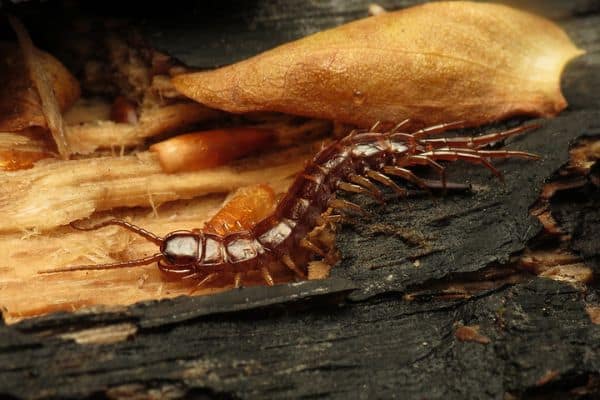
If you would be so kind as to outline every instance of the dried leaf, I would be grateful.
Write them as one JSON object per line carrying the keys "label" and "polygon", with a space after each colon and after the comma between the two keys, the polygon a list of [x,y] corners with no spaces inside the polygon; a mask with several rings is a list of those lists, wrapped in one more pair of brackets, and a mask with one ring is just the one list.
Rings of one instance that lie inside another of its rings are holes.
{"label": "dried leaf", "polygon": [[567,62],[582,53],[569,39],[563,30],[548,20],[502,5],[466,2],[435,2],[395,12],[385,13],[313,35],[279,47],[239,63],[212,71],[178,75],[171,80],[178,91],[203,104],[231,112],[275,111],[329,119],[368,127],[376,121],[397,122],[410,118],[415,125],[432,125],[443,122],[463,120],[469,125],[478,125],[518,114],[549,116],[555,115],[567,106],[560,90],[560,75]]}
{"label": "dried leaf", "polygon": [[[40,98],[28,73],[22,53],[16,44],[0,43],[0,74],[3,78],[3,83],[0,87],[0,131],[15,132],[34,126],[47,128],[47,123],[43,113]],[[80,89],[77,81],[58,60],[45,52],[37,51],[39,62],[47,72],[61,110],[67,110],[79,97]]]}
{"label": "dried leaf", "polygon": [[68,159],[71,152],[68,142],[65,135],[61,109],[59,101],[53,87],[53,81],[51,73],[46,68],[43,62],[44,56],[34,45],[28,33],[25,28],[18,19],[12,16],[8,16],[8,20],[16,34],[21,49],[24,57],[25,64],[39,96],[42,112],[44,115],[48,129],[51,133],[61,158]]}

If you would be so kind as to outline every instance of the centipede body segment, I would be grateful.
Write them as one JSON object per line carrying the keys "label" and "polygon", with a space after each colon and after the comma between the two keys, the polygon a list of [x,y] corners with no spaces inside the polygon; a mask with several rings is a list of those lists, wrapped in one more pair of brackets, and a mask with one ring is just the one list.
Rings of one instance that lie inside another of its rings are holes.
{"label": "centipede body segment", "polygon": [[[144,237],[160,246],[160,252],[142,259],[103,265],[89,265],[61,268],[41,272],[59,272],[79,270],[130,267],[158,262],[158,268],[170,278],[191,280],[202,286],[217,277],[229,276],[236,287],[242,285],[244,275],[250,272],[259,272],[268,286],[275,283],[270,271],[273,265],[285,266],[301,279],[306,279],[306,264],[313,256],[324,254],[320,247],[306,238],[309,232],[323,221],[323,213],[331,207],[337,212],[345,211],[362,212],[358,205],[335,197],[338,190],[369,195],[381,203],[383,198],[377,184],[388,186],[401,197],[406,195],[406,190],[389,176],[393,175],[403,181],[423,189],[447,187],[445,168],[441,162],[460,160],[487,168],[498,177],[503,177],[489,160],[499,158],[539,159],[537,155],[520,151],[502,150],[483,150],[487,145],[537,127],[527,126],[476,137],[430,138],[434,134],[458,127],[460,123],[443,124],[408,133],[401,133],[402,123],[388,132],[377,132],[377,125],[364,132],[354,131],[347,136],[328,145],[318,152],[297,176],[273,212],[255,224],[247,224],[229,232],[212,229],[198,229],[190,231],[175,231],[162,238],[121,220],[110,220],[89,228],[78,228],[90,230],[109,225],[119,225]],[[434,182],[420,178],[410,167],[427,165],[439,174],[440,180]]]}

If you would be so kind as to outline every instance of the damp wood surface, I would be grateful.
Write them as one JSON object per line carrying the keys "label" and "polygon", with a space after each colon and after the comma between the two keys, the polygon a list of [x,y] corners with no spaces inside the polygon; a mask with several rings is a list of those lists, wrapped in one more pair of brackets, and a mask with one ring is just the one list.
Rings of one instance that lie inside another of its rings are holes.
{"label": "damp wood surface", "polygon": [[[387,192],[385,207],[358,196],[352,197],[371,213],[372,218],[345,222],[336,239],[342,258],[329,279],[266,287],[259,286],[204,296],[185,296],[110,308],[89,308],[73,313],[65,311],[0,326],[0,395],[12,398],[269,398],[457,398],[593,398],[600,393],[600,327],[598,323],[599,291],[593,281],[578,282],[558,273],[541,277],[522,267],[518,260],[541,245],[547,252],[571,252],[577,261],[564,261],[597,274],[599,265],[598,166],[578,184],[553,196],[548,207],[563,235],[537,243],[544,226],[531,213],[545,184],[569,159],[569,145],[583,136],[594,142],[600,131],[600,8],[595,1],[554,2],[553,15],[587,54],[569,65],[563,78],[563,89],[571,107],[556,119],[543,121],[540,130],[509,141],[507,147],[542,154],[541,162],[503,161],[497,164],[507,177],[504,186],[482,169],[455,164],[450,170],[450,179],[472,183],[471,192],[434,196],[423,195],[400,202]],[[304,34],[363,15],[367,2],[348,2],[346,12],[333,11],[336,1],[303,18],[301,6],[275,11],[258,1],[255,19],[266,25],[280,23],[289,40],[301,34],[285,22],[303,20]],[[135,220],[152,228],[155,217],[145,210]],[[43,286],[20,289],[33,298],[44,295]],[[169,206],[186,208],[192,214],[201,207],[192,201]],[[137,286],[144,273],[155,274],[150,268],[130,272]],[[117,238],[122,252],[144,251]],[[209,52],[219,52],[219,40],[206,37]],[[412,1],[382,2],[383,6],[407,6]],[[193,222],[185,219],[167,222],[174,228]],[[112,286],[109,278],[105,287],[87,287],[88,294]],[[223,198],[215,195],[210,204],[216,209]],[[229,35],[245,30],[228,25]],[[261,44],[260,28],[252,39]],[[190,37],[199,32],[188,26]],[[20,239],[26,232],[10,233]],[[61,246],[49,240],[44,246]]]}

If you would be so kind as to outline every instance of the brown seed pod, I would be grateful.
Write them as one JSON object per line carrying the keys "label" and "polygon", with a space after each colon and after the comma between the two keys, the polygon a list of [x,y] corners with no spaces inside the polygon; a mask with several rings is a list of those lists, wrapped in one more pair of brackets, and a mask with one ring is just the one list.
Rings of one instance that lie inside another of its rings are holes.
{"label": "brown seed pod", "polygon": [[366,127],[377,121],[398,122],[410,117],[414,124],[431,125],[449,121],[465,121],[465,125],[474,126],[516,115],[554,116],[568,105],[560,91],[560,76],[566,62],[583,53],[570,40],[561,28],[546,19],[502,5],[456,1],[452,2],[436,2],[363,19],[286,44],[241,62],[212,71],[183,74],[171,79],[177,91],[205,105],[235,113],[274,111],[340,121]]}
{"label": "brown seed pod", "polygon": [[220,129],[190,133],[174,137],[150,146],[150,150],[156,153],[162,168],[166,172],[171,173],[183,171],[191,171],[220,166],[238,158],[242,157],[265,147],[274,141],[275,133],[268,129],[238,127],[234,128]]}

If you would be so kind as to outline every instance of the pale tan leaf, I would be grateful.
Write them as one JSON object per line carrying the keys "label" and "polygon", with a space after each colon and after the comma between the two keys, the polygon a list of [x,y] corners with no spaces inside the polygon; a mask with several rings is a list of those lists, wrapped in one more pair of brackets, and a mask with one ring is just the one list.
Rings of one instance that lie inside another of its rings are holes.
{"label": "pale tan leaf", "polygon": [[212,71],[183,74],[172,78],[174,86],[183,94],[207,106],[235,113],[262,111],[275,111],[341,121],[367,127],[377,121],[398,122],[410,117],[414,125],[430,125],[452,121],[465,121],[465,125],[479,125],[518,114],[554,116],[568,105],[560,91],[560,77],[565,64],[581,53],[559,26],[545,19],[500,4],[458,2],[435,2],[395,12],[385,13],[334,28],[276,48],[239,63]]}

